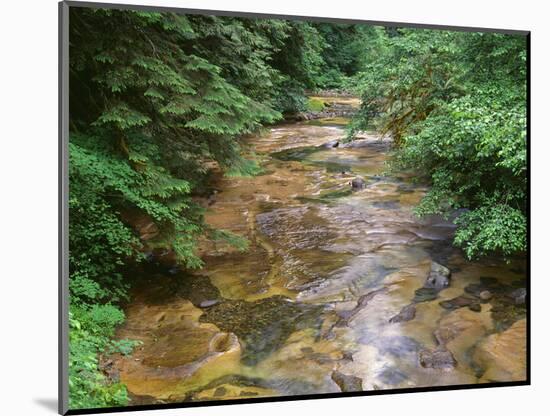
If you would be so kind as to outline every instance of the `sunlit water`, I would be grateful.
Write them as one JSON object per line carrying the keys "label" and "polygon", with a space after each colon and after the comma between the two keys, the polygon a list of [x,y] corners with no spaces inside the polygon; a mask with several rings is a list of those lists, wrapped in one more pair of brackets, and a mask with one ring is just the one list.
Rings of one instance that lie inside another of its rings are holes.
{"label": "sunlit water", "polygon": [[[342,390],[334,374],[359,377],[359,389],[368,390],[516,380],[525,379],[525,308],[504,302],[506,292],[524,285],[525,265],[521,258],[509,263],[497,259],[469,262],[452,245],[453,223],[437,217],[418,219],[411,211],[427,190],[404,174],[385,175],[391,141],[368,134],[352,146],[322,147],[327,142],[344,138],[342,118],[281,125],[271,128],[268,133],[249,139],[248,143],[261,160],[265,173],[253,178],[220,178],[214,185],[218,192],[206,215],[209,224],[246,236],[252,244],[244,254],[222,243],[201,243],[205,267],[193,274],[180,272],[173,275],[152,267],[140,273],[146,275],[134,289],[132,302],[126,307],[127,321],[117,336],[144,341],[131,356],[117,358],[116,365],[121,381],[127,385],[134,403],[146,403],[338,392]],[[431,301],[416,303],[416,316],[408,322],[390,323],[390,319],[415,298],[415,290],[423,286],[433,260],[452,270],[451,285]],[[480,313],[464,307],[453,310],[444,309],[439,302],[463,295],[465,286],[490,281],[494,292],[504,294],[482,303]],[[419,351],[438,348],[435,332],[446,336],[446,346],[457,362],[453,369],[424,368],[419,362]],[[366,180],[366,189],[351,192],[350,181],[358,175]],[[358,308],[358,300],[370,293],[369,300]]]}

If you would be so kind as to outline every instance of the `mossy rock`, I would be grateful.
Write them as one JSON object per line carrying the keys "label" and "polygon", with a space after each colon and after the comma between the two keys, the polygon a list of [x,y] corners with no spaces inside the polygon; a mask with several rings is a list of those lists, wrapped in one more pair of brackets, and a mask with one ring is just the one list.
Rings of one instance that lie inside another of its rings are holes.
{"label": "mossy rock", "polygon": [[243,350],[242,361],[247,365],[254,365],[268,356],[280,347],[293,332],[305,328],[320,328],[322,322],[320,318],[322,307],[291,302],[280,295],[270,298],[252,302],[237,300],[226,301],[211,307],[201,316],[200,321],[213,323],[224,331],[235,333],[243,344]]}
{"label": "mossy rock", "polygon": [[320,112],[324,110],[326,106],[326,102],[323,100],[319,98],[315,97],[308,97],[308,100],[306,106],[307,106],[307,110],[313,112]]}

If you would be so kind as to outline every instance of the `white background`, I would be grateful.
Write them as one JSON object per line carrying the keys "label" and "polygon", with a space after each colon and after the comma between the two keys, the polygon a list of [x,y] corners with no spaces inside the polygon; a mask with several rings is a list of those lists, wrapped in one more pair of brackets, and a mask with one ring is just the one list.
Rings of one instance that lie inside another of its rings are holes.
{"label": "white background", "polygon": [[[52,0],[3,1],[0,28],[0,99],[1,113],[0,131],[1,229],[0,272],[0,414],[36,416],[55,413],[57,390],[57,69],[57,0]],[[134,0],[138,3],[195,8],[364,19],[528,30],[532,31],[532,301],[532,386],[521,387],[367,397],[170,410],[136,414],[159,415],[278,415],[335,414],[385,415],[390,414],[423,415],[488,415],[547,414],[550,402],[549,363],[549,313],[550,276],[546,265],[548,225],[548,171],[550,150],[547,130],[550,118],[547,112],[550,43],[548,13],[544,1],[464,0],[450,2],[411,0],[362,1],[342,0],[327,2],[308,0],[280,0],[261,3],[248,0]]]}

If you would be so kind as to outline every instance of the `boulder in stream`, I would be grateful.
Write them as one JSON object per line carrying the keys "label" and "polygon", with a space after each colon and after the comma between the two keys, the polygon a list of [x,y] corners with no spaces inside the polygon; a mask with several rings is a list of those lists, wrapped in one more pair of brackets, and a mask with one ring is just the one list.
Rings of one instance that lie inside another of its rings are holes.
{"label": "boulder in stream", "polygon": [[419,361],[421,366],[425,368],[442,369],[450,369],[455,367],[457,363],[452,353],[446,349],[442,348],[440,348],[433,350],[424,350],[420,351],[419,356]]}
{"label": "boulder in stream", "polygon": [[413,319],[415,319],[414,318],[416,314],[416,306],[413,304],[409,304],[401,309],[401,311],[396,315],[392,317],[389,321],[391,323],[396,323],[409,321]]}
{"label": "boulder in stream", "polygon": [[324,148],[335,148],[339,147],[339,140],[331,140],[323,145]]}
{"label": "boulder in stream", "polygon": [[450,277],[451,273],[448,268],[436,262],[432,262],[430,271],[428,276],[424,285],[425,288],[433,288],[437,290],[442,290],[450,285]]}
{"label": "boulder in stream", "polygon": [[460,295],[460,296],[447,300],[440,302],[440,305],[444,308],[450,310],[459,309],[457,308],[467,307],[471,310],[475,312],[481,312],[481,307],[479,299],[472,297],[464,295]]}
{"label": "boulder in stream", "polygon": [[364,189],[366,186],[366,181],[361,177],[355,177],[351,182],[351,186],[353,190],[357,190]]}
{"label": "boulder in stream", "polygon": [[339,386],[342,392],[348,392],[361,391],[363,390],[362,385],[362,379],[359,377],[351,375],[347,375],[342,373],[338,371],[333,371],[331,377],[334,382]]}
{"label": "boulder in stream", "polygon": [[417,303],[429,301],[436,299],[438,295],[438,291],[433,288],[429,288],[423,287],[416,290],[415,291],[415,295],[413,299],[413,302]]}

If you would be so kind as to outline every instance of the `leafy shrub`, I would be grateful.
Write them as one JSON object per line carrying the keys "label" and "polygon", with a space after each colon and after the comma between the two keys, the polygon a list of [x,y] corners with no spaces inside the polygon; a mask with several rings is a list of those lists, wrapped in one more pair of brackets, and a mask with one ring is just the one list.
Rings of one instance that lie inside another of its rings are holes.
{"label": "leafy shrub", "polygon": [[374,126],[381,132],[392,135],[396,145],[393,167],[414,171],[419,179],[431,184],[430,190],[415,211],[420,215],[438,213],[446,215],[459,208],[465,208],[456,220],[458,227],[454,243],[464,248],[468,258],[496,253],[509,256],[526,250],[526,199],[527,195],[525,39],[521,36],[398,29],[391,31],[381,29],[375,33],[378,53],[367,66],[367,71],[357,75],[358,90],[362,90],[363,105],[350,130],[350,138],[358,131]]}
{"label": "leafy shrub", "polygon": [[114,325],[123,322],[124,316],[121,310],[111,305],[95,305],[90,309],[71,305],[70,324],[69,373],[69,405],[70,409],[107,407],[127,405],[128,400],[127,391],[124,385],[107,379],[99,369],[99,362],[98,351],[105,351],[113,332]]}

